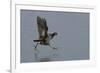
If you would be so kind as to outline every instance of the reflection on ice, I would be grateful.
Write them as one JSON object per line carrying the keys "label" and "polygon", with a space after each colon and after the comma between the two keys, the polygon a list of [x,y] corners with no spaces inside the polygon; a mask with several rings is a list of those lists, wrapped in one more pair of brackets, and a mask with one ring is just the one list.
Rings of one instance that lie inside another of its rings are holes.
{"label": "reflection on ice", "polygon": [[[46,62],[53,61],[57,61],[57,60],[59,57],[58,53],[59,55],[59,49],[51,49],[50,47],[46,46],[40,46],[36,49],[38,50],[34,50],[34,54],[35,62]],[[37,51],[38,51],[38,52],[37,53]]]}

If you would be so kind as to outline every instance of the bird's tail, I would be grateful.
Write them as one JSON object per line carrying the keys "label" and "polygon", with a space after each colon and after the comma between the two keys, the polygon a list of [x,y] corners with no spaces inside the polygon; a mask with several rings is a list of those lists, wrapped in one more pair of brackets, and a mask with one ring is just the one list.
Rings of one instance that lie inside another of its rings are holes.
{"label": "bird's tail", "polygon": [[43,40],[32,40],[35,42],[41,42]]}

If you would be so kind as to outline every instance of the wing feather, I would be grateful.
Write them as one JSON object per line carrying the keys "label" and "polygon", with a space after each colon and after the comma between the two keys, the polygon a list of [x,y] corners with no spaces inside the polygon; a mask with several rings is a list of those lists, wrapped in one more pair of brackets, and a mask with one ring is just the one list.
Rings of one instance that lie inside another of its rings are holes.
{"label": "wing feather", "polygon": [[47,35],[48,29],[47,23],[45,18],[40,18],[42,17],[37,16],[37,26],[38,26],[39,38],[42,38],[47,36],[48,34]]}

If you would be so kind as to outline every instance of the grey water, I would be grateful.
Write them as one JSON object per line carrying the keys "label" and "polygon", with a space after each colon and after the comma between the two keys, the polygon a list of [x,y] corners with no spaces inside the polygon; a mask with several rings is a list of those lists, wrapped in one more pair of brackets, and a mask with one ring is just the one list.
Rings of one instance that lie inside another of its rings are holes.
{"label": "grey water", "polygon": [[[20,46],[21,50],[20,61],[22,63],[36,62],[51,61],[64,61],[84,60],[88,60],[89,58],[90,53],[88,52],[90,51],[89,46],[89,33],[90,35],[89,28],[89,24],[90,24],[89,20],[90,15],[89,13],[75,12],[67,12],[51,11],[33,10],[22,9],[21,11],[20,9],[20,20],[21,18],[20,26],[21,32],[20,30],[21,37],[20,35],[21,39],[20,42],[21,42]],[[38,52],[36,52],[35,53],[33,44],[36,44],[32,41],[35,40],[38,38],[37,22],[36,20],[37,16],[39,16],[43,17],[47,20],[48,30],[49,33],[53,32],[57,32],[59,34],[52,40],[54,45],[56,45],[57,48],[58,46],[58,50],[54,50],[47,46],[40,46],[39,44],[38,48],[37,46]]]}
{"label": "grey water", "polygon": [[[34,60],[35,62],[49,62],[49,61],[57,61],[59,57],[60,58],[60,53],[59,53],[59,49],[58,48],[57,49],[53,49],[48,46],[39,46],[37,49],[37,50],[34,50],[34,57],[35,59]],[[40,48],[39,48],[40,47]],[[41,47],[42,47],[42,48]],[[49,48],[48,48],[49,47]],[[44,51],[45,51],[45,52]],[[45,53],[45,54],[44,54]]]}

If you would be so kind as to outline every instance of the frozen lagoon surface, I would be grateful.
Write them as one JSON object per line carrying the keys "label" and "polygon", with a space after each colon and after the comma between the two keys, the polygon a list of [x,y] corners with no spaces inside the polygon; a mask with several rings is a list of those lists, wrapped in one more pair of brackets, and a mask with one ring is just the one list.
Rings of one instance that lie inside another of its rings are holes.
{"label": "frozen lagoon surface", "polygon": [[[39,45],[37,49],[38,50],[34,50],[34,59],[35,57],[34,61],[39,62],[52,61],[57,61],[61,59],[60,56],[61,56],[60,53],[60,49],[56,48],[58,49],[53,49],[48,46]],[[36,57],[37,54],[37,59]],[[40,48],[39,49],[39,47],[40,47]],[[45,54],[44,55],[44,53],[45,53]],[[35,54],[36,54],[36,55],[35,56]]]}
{"label": "frozen lagoon surface", "polygon": [[[89,13],[71,12],[66,12],[48,11],[30,10],[23,9],[20,11],[21,27],[21,53],[20,59],[21,63],[25,63],[36,62],[40,61],[41,58],[41,61],[59,61],[80,60],[84,60],[89,59],[89,41]],[[48,32],[52,33],[53,32],[57,32],[58,34],[53,40],[55,41],[54,46],[55,44],[58,49],[59,50],[54,50],[50,48],[47,46],[41,46],[39,45],[37,49],[39,50],[39,54],[38,52],[37,57],[38,59],[36,60],[34,52],[34,48],[33,44],[36,44],[32,41],[35,40],[36,40],[38,36],[37,26],[37,22],[36,20],[37,16],[44,17],[47,21],[48,28]]]}
{"label": "frozen lagoon surface", "polygon": [[[57,47],[57,49],[52,49],[52,48],[50,48],[49,46],[44,46],[44,45],[38,45],[37,49],[35,50],[34,48],[32,49],[33,50],[33,60],[31,62],[69,61],[70,60],[70,61],[73,61],[73,60],[86,60],[86,58],[77,56],[77,57],[71,56],[71,54],[68,55],[66,55],[66,53],[64,52],[65,49],[62,48],[61,47]],[[28,63],[28,62],[25,62],[25,63]],[[66,58],[68,56],[68,58]],[[70,50],[69,53],[70,53]],[[65,56],[66,56],[66,57]],[[87,59],[88,59],[88,58]]]}

